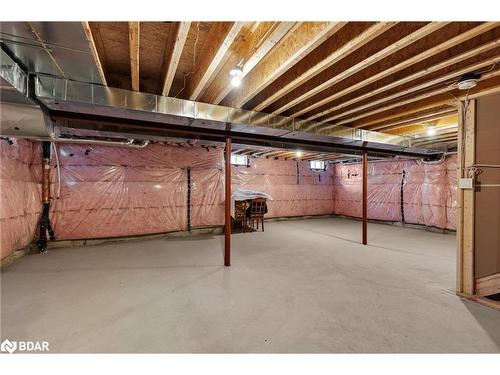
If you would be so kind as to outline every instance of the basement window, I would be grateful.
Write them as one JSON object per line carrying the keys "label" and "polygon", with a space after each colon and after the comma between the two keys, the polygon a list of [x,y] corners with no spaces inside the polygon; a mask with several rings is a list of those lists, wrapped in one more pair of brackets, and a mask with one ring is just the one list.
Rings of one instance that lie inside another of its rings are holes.
{"label": "basement window", "polygon": [[326,162],[322,160],[314,160],[310,161],[310,167],[312,170],[325,171],[326,169]]}
{"label": "basement window", "polygon": [[237,166],[249,166],[249,161],[248,156],[244,155],[231,154],[231,164]]}

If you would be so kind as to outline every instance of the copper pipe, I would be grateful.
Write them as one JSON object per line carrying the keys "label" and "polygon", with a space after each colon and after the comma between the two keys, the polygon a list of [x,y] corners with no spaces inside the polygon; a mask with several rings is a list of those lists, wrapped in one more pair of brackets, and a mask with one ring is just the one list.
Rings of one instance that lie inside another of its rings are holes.
{"label": "copper pipe", "polygon": [[231,233],[231,171],[231,138],[228,136],[226,136],[225,145],[225,230],[224,253],[224,265],[228,267],[230,266],[230,253],[231,249],[230,245]]}
{"label": "copper pipe", "polygon": [[43,159],[42,172],[42,203],[49,203],[50,199],[50,159]]}

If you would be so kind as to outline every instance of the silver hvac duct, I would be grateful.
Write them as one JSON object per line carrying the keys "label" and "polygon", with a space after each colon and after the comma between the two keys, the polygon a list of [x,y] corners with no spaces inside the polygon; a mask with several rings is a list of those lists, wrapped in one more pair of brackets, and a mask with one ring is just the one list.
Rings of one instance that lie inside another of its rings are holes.
{"label": "silver hvac duct", "polygon": [[69,138],[61,135],[58,126],[54,126],[52,121],[48,118],[38,106],[33,105],[0,101],[0,135],[4,137],[21,138],[39,141],[49,141],[59,143],[100,144],[100,145],[128,147],[131,148],[143,148],[147,146],[149,142],[148,140],[137,141],[134,139],[119,140],[100,139],[94,136],[73,138]]}
{"label": "silver hvac duct", "polygon": [[[6,102],[2,100],[0,103],[0,135],[4,137],[25,138],[33,138],[50,140],[51,129],[47,127],[45,117],[43,112],[38,106],[29,104]],[[3,89],[1,91],[3,95]]]}
{"label": "silver hvac duct", "polygon": [[127,111],[127,115],[138,117],[145,113],[152,115],[158,114],[164,116],[170,124],[189,126],[200,125],[207,128],[223,128],[230,123],[232,130],[279,136],[293,132],[307,134],[317,137],[331,137],[344,138],[346,142],[372,142],[398,146],[409,147],[411,138],[342,126],[336,126],[335,128],[322,130],[323,123],[283,116],[180,99],[86,83],[45,76],[38,76],[36,82],[36,97],[50,108],[60,106],[65,102],[105,106],[118,110]]}
{"label": "silver hvac duct", "polygon": [[[242,139],[254,137],[270,137],[275,142],[295,144],[299,142],[325,144],[337,147],[340,151],[350,149],[369,149],[376,153],[397,153],[424,156],[440,155],[440,151],[425,148],[411,147],[412,138],[341,126],[329,128],[323,123],[264,113],[138,92],[107,87],[96,84],[82,82],[38,74],[26,83],[34,83],[34,90],[22,85],[26,80],[14,61],[9,61],[8,69],[2,69],[2,82],[6,82],[20,93],[27,91],[33,92],[38,102],[51,113],[72,113],[76,115],[75,119],[91,116],[95,118],[112,119],[116,121],[137,121],[153,124],[164,124],[182,129],[180,134],[190,128],[209,135],[226,130],[242,135]],[[54,135],[55,128],[51,120],[39,113],[40,109],[36,105],[23,113],[30,112],[32,126],[40,125],[38,136],[45,131],[44,139],[58,141],[60,137]],[[12,115],[11,119],[6,122],[6,135],[20,137],[33,137],[33,132],[25,132],[19,124],[26,119]],[[91,136],[86,140],[90,143],[100,140],[107,143],[109,139],[99,139],[97,130],[95,136]],[[160,136],[169,136],[168,132],[163,134],[156,133]],[[118,132],[115,137],[125,138]],[[7,55],[2,50],[2,58]],[[131,145],[136,147],[136,141]],[[97,127],[89,129],[95,131]],[[122,146],[130,146],[126,143]]]}
{"label": "silver hvac duct", "polygon": [[22,138],[40,141],[48,141],[60,143],[76,143],[95,144],[136,148],[143,148],[149,143],[146,139],[138,142],[134,139],[119,140],[99,139],[98,134],[89,134],[88,138],[82,137],[77,137],[73,138],[62,135],[59,127],[55,125],[39,106],[28,98],[28,77],[24,71],[1,49],[0,88],[0,135],[3,137]]}

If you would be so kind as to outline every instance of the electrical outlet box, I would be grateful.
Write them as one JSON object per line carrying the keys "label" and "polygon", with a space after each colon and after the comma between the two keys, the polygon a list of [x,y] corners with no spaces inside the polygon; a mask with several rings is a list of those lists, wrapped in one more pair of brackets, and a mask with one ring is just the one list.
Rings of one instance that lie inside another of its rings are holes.
{"label": "electrical outlet box", "polygon": [[473,189],[473,178],[460,178],[458,182],[458,187],[461,189]]}

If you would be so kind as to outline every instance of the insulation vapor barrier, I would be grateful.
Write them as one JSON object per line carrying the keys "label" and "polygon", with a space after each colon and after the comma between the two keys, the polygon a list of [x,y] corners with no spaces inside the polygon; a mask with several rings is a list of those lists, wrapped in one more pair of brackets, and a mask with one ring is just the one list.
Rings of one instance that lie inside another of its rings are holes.
{"label": "insulation vapor barrier", "polygon": [[[454,230],[456,229],[456,199],[457,187],[456,156],[453,155],[438,163],[425,163],[419,160],[384,161],[368,162],[368,218],[378,220],[409,223]],[[335,214],[356,217],[362,217],[362,166],[359,162],[355,164],[336,164],[335,173]]]}
{"label": "insulation vapor barrier", "polygon": [[[94,145],[60,143],[56,145],[59,167],[54,152],[51,161],[51,221],[57,240],[101,238],[184,231],[190,228],[224,225],[224,158],[222,149],[158,144],[150,144],[144,148],[134,148]],[[311,170],[307,161],[281,160],[251,157],[249,166],[232,166],[232,190],[239,188],[263,192],[272,197],[268,201],[268,218],[334,214],[361,217],[361,186],[362,170],[360,164],[330,164],[325,171]],[[439,164],[428,164],[414,160],[369,162],[369,218],[388,221],[403,221],[418,224],[442,228],[455,229],[456,204],[456,157],[449,157]],[[41,211],[41,143],[12,139],[1,141],[0,160],[1,205],[0,210],[1,258],[5,257],[15,250],[25,247],[36,238]]]}
{"label": "insulation vapor barrier", "polygon": [[334,169],[332,164],[324,171],[315,171],[310,169],[308,161],[279,160],[260,158],[251,158],[249,167],[243,166],[232,166],[232,190],[239,188],[264,192],[273,198],[267,201],[268,211],[265,217],[283,217],[334,214]]}
{"label": "insulation vapor barrier", "polygon": [[34,238],[41,210],[41,144],[22,140],[12,139],[10,143],[4,140],[0,142],[0,253],[1,260],[15,250],[20,249],[30,244]]}
{"label": "insulation vapor barrier", "polygon": [[[221,150],[190,147],[167,146],[159,144],[152,144],[142,149],[105,146],[59,144],[58,150],[61,178],[60,196],[57,198],[58,183],[56,172],[52,176],[52,195],[57,197],[52,201],[52,224],[58,239],[76,239],[127,236],[187,230],[188,226],[188,189],[191,189],[193,218],[191,226],[203,226],[219,224],[213,210],[222,212],[223,202],[220,198],[222,167],[223,160]],[[188,167],[191,174],[191,187],[188,187]],[[51,160],[55,167],[55,157]]]}

